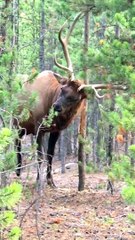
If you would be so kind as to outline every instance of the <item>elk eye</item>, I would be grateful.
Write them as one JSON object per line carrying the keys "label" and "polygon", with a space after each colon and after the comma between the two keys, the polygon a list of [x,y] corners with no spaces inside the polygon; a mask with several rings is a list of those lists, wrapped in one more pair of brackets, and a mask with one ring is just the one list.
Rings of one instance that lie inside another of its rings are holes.
{"label": "elk eye", "polygon": [[61,93],[64,94],[66,93],[66,90],[62,87],[61,89]]}
{"label": "elk eye", "polygon": [[68,99],[69,101],[76,102],[78,100],[76,98],[69,96]]}

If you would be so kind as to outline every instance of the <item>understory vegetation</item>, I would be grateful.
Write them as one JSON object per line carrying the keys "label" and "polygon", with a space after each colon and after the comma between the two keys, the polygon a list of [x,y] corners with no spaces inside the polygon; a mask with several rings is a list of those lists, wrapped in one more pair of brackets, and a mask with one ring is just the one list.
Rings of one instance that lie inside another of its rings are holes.
{"label": "understory vegetation", "polygon": [[[87,101],[85,137],[79,137],[79,140],[83,145],[85,161],[86,165],[85,170],[88,175],[94,172],[102,172],[106,174],[111,185],[115,191],[115,183],[119,181],[124,183],[120,193],[125,202],[130,205],[135,204],[135,0],[77,0],[64,1],[46,0],[0,0],[0,20],[1,24],[0,29],[0,239],[8,239],[15,240],[20,239],[21,233],[21,228],[18,223],[16,206],[22,198],[23,189],[21,180],[10,180],[10,174],[16,170],[16,151],[14,147],[14,142],[18,135],[18,131],[13,125],[14,118],[18,121],[21,119],[25,120],[29,118],[30,114],[29,109],[35,106],[38,96],[34,93],[24,101],[23,97],[26,93],[24,89],[24,82],[29,81],[33,81],[41,71],[46,70],[53,71],[66,77],[66,73],[56,67],[54,63],[55,55],[60,64],[66,65],[61,47],[58,38],[58,31],[66,20],[68,29],[78,12],[84,12],[84,15],[78,21],[70,39],[69,50],[73,64],[76,79],[82,79],[87,84],[98,84],[96,83],[108,84],[107,89],[99,91],[100,96],[104,95],[104,98],[97,99],[91,92]],[[56,152],[57,158],[64,162],[66,157],[75,159],[78,153],[78,131],[80,119],[76,119],[69,128],[63,131],[56,148]],[[22,155],[26,156],[27,164],[31,164],[36,155],[36,144],[34,139],[34,145],[30,144],[29,150],[27,150],[27,145]],[[48,117],[44,120],[44,125],[49,127],[56,114],[51,107]],[[113,90],[111,85],[119,85],[125,87],[125,90]],[[135,214],[129,211],[129,218],[135,224]],[[18,110],[23,101],[23,109]],[[46,140],[44,146],[46,157]]]}

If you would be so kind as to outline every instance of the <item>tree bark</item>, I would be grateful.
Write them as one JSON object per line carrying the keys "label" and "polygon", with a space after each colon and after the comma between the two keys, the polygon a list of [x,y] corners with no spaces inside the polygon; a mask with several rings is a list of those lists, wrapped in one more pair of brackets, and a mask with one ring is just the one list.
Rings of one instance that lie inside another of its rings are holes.
{"label": "tree bark", "polygon": [[84,108],[81,114],[80,123],[79,137],[80,139],[79,138],[78,154],[78,166],[79,176],[78,191],[80,191],[84,190],[85,182],[85,165],[84,148],[84,139],[86,135],[86,101],[85,99]]}
{"label": "tree bark", "polygon": [[11,81],[12,73],[16,71],[17,71],[17,58],[15,58],[15,53],[18,48],[18,44],[19,32],[19,0],[13,0],[12,3],[12,11],[11,20],[12,28],[11,45],[13,57],[12,60],[10,64],[10,72],[9,70],[10,79]]}
{"label": "tree bark", "polygon": [[[135,135],[132,131],[131,134],[131,141],[130,143],[131,145],[135,144]],[[132,156],[130,160],[131,161],[131,165],[133,168],[134,169],[135,164],[135,160]]]}
{"label": "tree bark", "polygon": [[44,47],[45,33],[45,0],[41,0],[41,17],[40,32],[40,37],[39,42],[40,46],[39,53],[39,65],[40,71],[46,70],[45,69],[45,51]]}
{"label": "tree bark", "polygon": [[[113,128],[114,128],[112,124],[109,124],[108,131],[107,147],[106,154],[107,164],[110,166],[112,162],[113,145]],[[112,98],[111,105],[109,110],[110,112],[114,112],[115,108],[115,96],[112,96]]]}
{"label": "tree bark", "polygon": [[[9,3],[12,1],[3,1],[3,5],[1,6],[0,19],[1,24],[0,27],[0,41],[1,45],[0,50],[0,57],[3,53],[6,56],[8,56],[8,52],[6,52],[6,41],[11,39],[11,36],[8,35],[7,26],[8,20],[9,20],[11,24],[10,26],[13,26],[13,22],[10,16],[12,16],[13,12],[13,6],[11,3],[11,7]],[[0,174],[0,187],[5,187],[7,185],[8,181],[8,174],[5,170],[4,172],[5,169],[3,169],[3,173]],[[12,69],[10,69],[12,65],[12,61],[4,68],[6,69],[7,67],[7,73],[8,79],[9,91],[10,89],[11,81],[10,70]],[[11,150],[9,145],[9,149],[3,150],[3,154],[8,151],[10,152]],[[11,42],[11,48],[12,46],[12,40]],[[10,50],[13,51],[13,48]],[[12,29],[10,28],[10,30],[14,30]]]}
{"label": "tree bark", "polygon": [[[83,140],[86,136],[86,125],[87,117],[86,113],[87,109],[87,104],[86,99],[84,103],[84,108],[81,114],[80,123],[80,130],[79,134],[81,139],[79,142],[78,157],[78,161],[79,179],[78,190],[80,191],[84,190],[85,182],[85,159],[84,146],[84,142]],[[85,16],[85,20],[84,25],[85,23],[84,32],[84,55],[86,55],[88,50],[89,42],[89,29],[90,29],[89,25],[90,13],[88,12]],[[84,66],[85,82],[87,85],[87,77],[88,71],[87,66]]]}
{"label": "tree bark", "polygon": [[80,122],[80,119],[78,118],[74,121],[73,126],[74,126],[73,135],[73,152],[75,157],[79,156],[78,155],[78,130]]}
{"label": "tree bark", "polygon": [[65,139],[66,130],[65,130],[61,132],[60,139],[59,144],[60,142],[60,150],[59,154],[61,163],[61,173],[65,173],[65,163],[66,149],[66,137]]}
{"label": "tree bark", "polygon": [[2,1],[3,3],[0,10],[0,24],[1,22],[0,27],[0,44],[1,42],[0,51],[0,55],[2,55],[4,53],[5,49],[6,33],[7,35],[6,31],[7,33],[7,23],[9,15],[8,15],[6,11],[8,7],[9,2],[5,1]]}

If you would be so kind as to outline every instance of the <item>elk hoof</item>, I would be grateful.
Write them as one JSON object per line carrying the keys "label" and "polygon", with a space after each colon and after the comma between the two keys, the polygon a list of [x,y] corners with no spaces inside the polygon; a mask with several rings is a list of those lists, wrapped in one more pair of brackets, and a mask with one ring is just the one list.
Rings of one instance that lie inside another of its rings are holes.
{"label": "elk hoof", "polygon": [[47,184],[52,188],[56,188],[56,184],[55,186],[54,182],[52,178],[48,178],[47,180]]}
{"label": "elk hoof", "polygon": [[19,178],[20,174],[20,169],[16,169],[16,174]]}

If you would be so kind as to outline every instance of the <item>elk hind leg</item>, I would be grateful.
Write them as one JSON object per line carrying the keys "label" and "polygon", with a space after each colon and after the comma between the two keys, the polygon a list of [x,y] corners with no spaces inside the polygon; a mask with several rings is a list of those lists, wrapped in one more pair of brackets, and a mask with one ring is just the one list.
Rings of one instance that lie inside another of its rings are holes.
{"label": "elk hind leg", "polygon": [[21,171],[22,161],[21,146],[21,139],[17,138],[19,139],[16,139],[15,143],[17,154],[17,162],[16,175],[19,176],[20,176]]}

